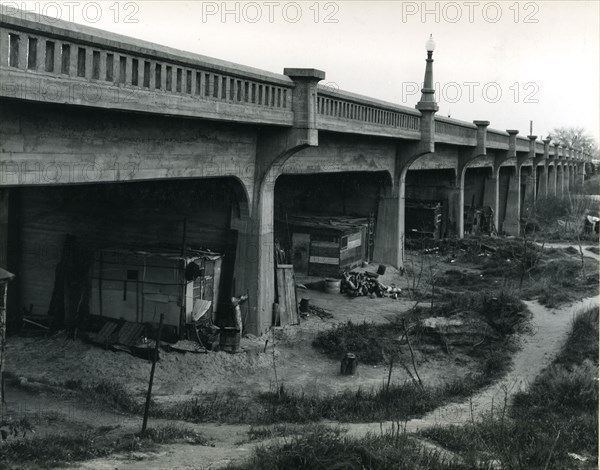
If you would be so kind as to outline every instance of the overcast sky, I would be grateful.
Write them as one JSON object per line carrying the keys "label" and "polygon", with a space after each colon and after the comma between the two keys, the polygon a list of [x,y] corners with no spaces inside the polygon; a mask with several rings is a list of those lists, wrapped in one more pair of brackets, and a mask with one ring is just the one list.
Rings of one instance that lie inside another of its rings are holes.
{"label": "overcast sky", "polygon": [[543,137],[555,126],[584,126],[597,140],[599,136],[599,43],[599,1],[502,2],[470,1],[460,2],[288,2],[284,1],[230,2],[100,2],[100,10],[91,2],[81,1],[68,6],[68,2],[17,2],[27,9],[169,46],[280,73],[284,67],[309,67],[324,70],[327,75],[323,84],[412,107],[418,102],[425,63],[425,41],[431,33],[436,41],[434,79],[438,86],[439,114],[467,121],[478,119],[491,121],[491,127],[498,129],[517,128],[523,134],[529,134],[529,121],[533,120],[533,133]]}

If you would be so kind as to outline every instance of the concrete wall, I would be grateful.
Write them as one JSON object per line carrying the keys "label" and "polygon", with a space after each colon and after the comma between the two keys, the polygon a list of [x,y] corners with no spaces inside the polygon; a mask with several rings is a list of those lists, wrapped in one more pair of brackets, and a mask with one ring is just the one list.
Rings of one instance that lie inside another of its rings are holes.
{"label": "concrete wall", "polygon": [[3,101],[0,111],[0,151],[4,155],[0,164],[0,185],[42,185],[128,181],[170,178],[195,178],[225,176],[235,176],[241,179],[248,194],[252,195],[253,190],[257,137],[254,128],[246,126],[137,114],[127,114],[102,110],[10,101]]}

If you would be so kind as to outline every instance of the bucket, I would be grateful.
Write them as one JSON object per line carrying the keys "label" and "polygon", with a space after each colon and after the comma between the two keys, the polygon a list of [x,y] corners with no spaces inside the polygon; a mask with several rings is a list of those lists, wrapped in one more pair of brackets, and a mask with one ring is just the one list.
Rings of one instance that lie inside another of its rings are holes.
{"label": "bucket", "polygon": [[325,292],[328,293],[333,294],[340,293],[341,284],[341,280],[339,279],[326,279],[325,286]]}
{"label": "bucket", "polygon": [[299,305],[300,312],[301,312],[305,313],[309,311],[310,301],[310,299],[308,298],[302,298],[300,302],[300,307]]}
{"label": "bucket", "polygon": [[234,353],[238,351],[240,344],[241,337],[240,330],[234,327],[223,327],[220,332],[220,349],[227,352]]}
{"label": "bucket", "polygon": [[357,359],[354,353],[346,353],[344,357],[341,362],[341,366],[340,371],[342,375],[354,375],[356,371],[357,365]]}
{"label": "bucket", "polygon": [[377,271],[377,274],[382,275],[384,275],[386,271],[386,265],[382,264],[380,264]]}

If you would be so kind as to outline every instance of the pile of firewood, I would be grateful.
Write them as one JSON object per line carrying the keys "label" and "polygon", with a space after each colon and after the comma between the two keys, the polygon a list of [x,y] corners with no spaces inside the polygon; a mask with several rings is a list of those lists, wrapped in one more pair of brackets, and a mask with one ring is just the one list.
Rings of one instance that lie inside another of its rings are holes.
{"label": "pile of firewood", "polygon": [[389,297],[397,299],[401,292],[400,288],[393,285],[388,286],[378,281],[379,274],[368,272],[359,272],[353,271],[349,273],[344,271],[341,286],[341,291],[352,297],[364,296],[377,297]]}

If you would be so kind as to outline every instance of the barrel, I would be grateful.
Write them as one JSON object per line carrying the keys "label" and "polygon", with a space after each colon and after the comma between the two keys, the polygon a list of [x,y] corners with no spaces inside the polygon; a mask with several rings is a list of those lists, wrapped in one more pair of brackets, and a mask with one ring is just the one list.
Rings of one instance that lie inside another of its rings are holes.
{"label": "barrel", "polygon": [[341,281],[340,279],[326,279],[325,288],[325,292],[332,294],[340,293]]}
{"label": "barrel", "polygon": [[227,352],[234,353],[238,351],[240,344],[241,338],[241,334],[240,330],[234,327],[225,327],[220,330],[220,349]]}
{"label": "barrel", "polygon": [[380,264],[377,271],[377,274],[382,275],[384,275],[386,271],[386,265],[382,264]]}

